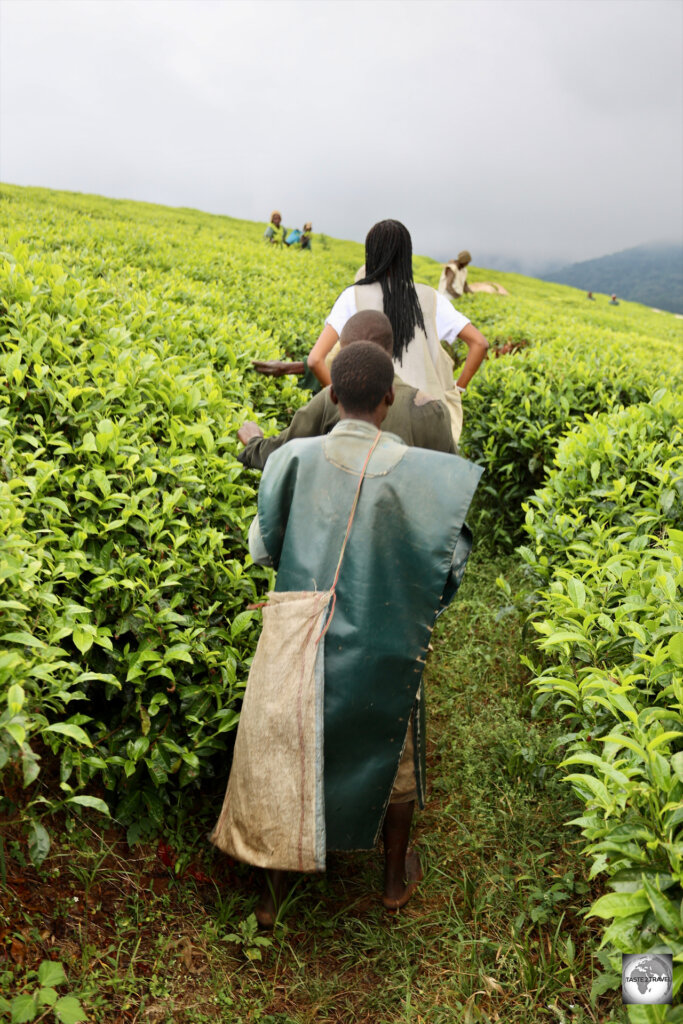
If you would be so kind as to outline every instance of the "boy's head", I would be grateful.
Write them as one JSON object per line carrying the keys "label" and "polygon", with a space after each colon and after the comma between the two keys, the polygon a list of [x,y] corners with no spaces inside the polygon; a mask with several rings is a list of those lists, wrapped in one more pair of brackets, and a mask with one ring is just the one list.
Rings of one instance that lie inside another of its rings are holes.
{"label": "boy's head", "polygon": [[341,349],[352,343],[362,341],[376,343],[391,357],[393,350],[393,332],[390,320],[383,312],[372,310],[365,310],[351,316],[342,329],[339,341]]}
{"label": "boy's head", "polygon": [[332,364],[331,371],[332,384],[330,393],[332,400],[340,405],[340,418],[357,418],[370,421],[379,427],[394,399],[393,384],[394,373],[393,364],[388,354],[376,342],[358,341],[341,350]]}

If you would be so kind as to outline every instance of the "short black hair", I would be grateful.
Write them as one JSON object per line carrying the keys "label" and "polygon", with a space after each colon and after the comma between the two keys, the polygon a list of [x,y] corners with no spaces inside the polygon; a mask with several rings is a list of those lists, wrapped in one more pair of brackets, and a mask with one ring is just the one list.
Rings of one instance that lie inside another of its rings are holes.
{"label": "short black hair", "polygon": [[359,341],[341,350],[332,363],[331,370],[332,387],[341,405],[346,412],[366,414],[374,412],[393,385],[394,371],[393,364],[389,356],[374,342]]}
{"label": "short black hair", "polygon": [[350,317],[342,329],[339,342],[343,346],[360,341],[372,342],[377,344],[392,357],[394,337],[390,319],[383,312],[376,310],[363,310]]}

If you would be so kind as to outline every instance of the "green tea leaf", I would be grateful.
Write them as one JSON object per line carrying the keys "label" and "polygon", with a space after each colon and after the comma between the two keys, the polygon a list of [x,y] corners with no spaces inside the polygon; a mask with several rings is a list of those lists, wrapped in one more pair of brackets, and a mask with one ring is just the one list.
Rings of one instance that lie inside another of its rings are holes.
{"label": "green tea leaf", "polygon": [[70,738],[89,747],[93,746],[86,732],[79,726],[72,723],[54,723],[45,727],[44,731],[60,734]]}
{"label": "green tea leaf", "polygon": [[231,624],[230,631],[232,637],[238,636],[248,629],[252,623],[256,612],[249,610],[240,612],[236,615]]}
{"label": "green tea leaf", "polygon": [[14,722],[9,722],[2,726],[17,744],[21,747],[24,743],[26,738],[26,732],[23,726]]}
{"label": "green tea leaf", "polygon": [[36,648],[45,648],[46,644],[31,634],[25,631],[3,633],[2,640],[6,642],[10,642]]}
{"label": "green tea leaf", "polygon": [[589,911],[587,916],[597,916],[603,918],[625,918],[642,912],[648,909],[649,901],[643,889],[635,893],[607,893],[594,902]]}
{"label": "green tea leaf", "polygon": [[73,640],[77,648],[84,654],[89,650],[93,643],[94,638],[92,634],[79,627],[75,627],[73,631]]}
{"label": "green tea leaf", "polygon": [[78,795],[68,799],[67,803],[79,805],[94,809],[99,811],[107,816],[110,816],[109,806],[102,799],[87,795]]}
{"label": "green tea leaf", "polygon": [[666,934],[673,936],[683,934],[683,924],[680,905],[675,905],[661,892],[645,873],[642,877],[643,887],[658,922],[664,929]]}
{"label": "green tea leaf", "polygon": [[683,632],[678,632],[669,640],[668,649],[669,656],[676,666],[683,667]]}
{"label": "green tea leaf", "polygon": [[583,583],[577,578],[571,577],[567,582],[567,590],[570,598],[574,606],[580,609],[584,607],[586,598],[586,592]]}
{"label": "green tea leaf", "polygon": [[25,694],[23,689],[19,684],[14,684],[9,687],[7,694],[7,702],[9,713],[13,716],[18,714],[21,710],[24,704]]}

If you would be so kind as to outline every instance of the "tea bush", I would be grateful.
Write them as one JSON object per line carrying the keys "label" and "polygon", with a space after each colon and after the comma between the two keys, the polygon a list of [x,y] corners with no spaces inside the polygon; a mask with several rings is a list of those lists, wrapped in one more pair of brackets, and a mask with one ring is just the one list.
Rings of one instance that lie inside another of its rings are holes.
{"label": "tea bush", "polygon": [[522,503],[542,484],[561,436],[576,423],[595,413],[648,400],[660,388],[676,376],[676,362],[667,358],[656,360],[646,347],[625,348],[616,340],[606,339],[601,345],[572,336],[537,344],[512,356],[486,362],[467,390],[462,445],[467,457],[487,467],[476,498],[476,513],[480,528],[505,549],[520,541],[523,522]]}
{"label": "tea bush", "polygon": [[[0,262],[0,653],[0,769],[5,769],[6,794],[15,806],[28,800],[32,854],[40,861],[50,842],[39,821],[40,810],[79,805],[112,810],[129,828],[130,840],[159,825],[174,787],[193,787],[225,766],[226,750],[259,628],[248,607],[269,586],[270,573],[250,565],[244,536],[256,508],[254,478],[236,461],[236,429],[248,416],[274,428],[307,398],[290,377],[275,382],[251,372],[251,359],[311,346],[347,272],[343,260],[323,269],[297,255],[271,251],[223,218],[12,188],[2,191],[14,227]],[[57,759],[58,779],[46,778],[40,767]]]}
{"label": "tea bush", "polygon": [[[547,483],[526,505],[526,529],[531,543],[520,550],[540,593],[532,619],[545,661],[535,681],[540,703],[550,700],[568,724],[562,743],[568,747],[566,780],[586,805],[586,813],[576,820],[588,842],[585,851],[591,860],[590,877],[602,875],[613,892],[601,896],[589,911],[607,922],[602,943],[621,952],[673,950],[675,991],[683,985],[683,599],[683,399],[662,391],[648,403],[593,417],[561,441]],[[620,958],[615,956],[607,984],[620,982]],[[665,1020],[666,1008],[652,1008],[652,1020]]]}

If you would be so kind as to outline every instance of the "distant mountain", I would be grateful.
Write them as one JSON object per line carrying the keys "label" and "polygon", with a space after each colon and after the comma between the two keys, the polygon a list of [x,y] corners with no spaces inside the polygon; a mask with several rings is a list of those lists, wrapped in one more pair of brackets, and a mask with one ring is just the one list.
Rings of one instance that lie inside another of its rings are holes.
{"label": "distant mountain", "polygon": [[657,243],[639,246],[609,255],[559,268],[539,275],[542,279],[600,293],[615,294],[619,297],[673,312],[683,314],[683,244]]}
{"label": "distant mountain", "polygon": [[[498,253],[494,251],[481,250],[477,249],[473,253],[473,262],[478,267],[505,272],[516,273],[526,276],[538,277],[544,274],[549,274],[564,264],[558,259],[551,261],[547,260],[541,261],[532,255],[527,257],[505,253]],[[453,259],[452,254],[446,258]]]}

